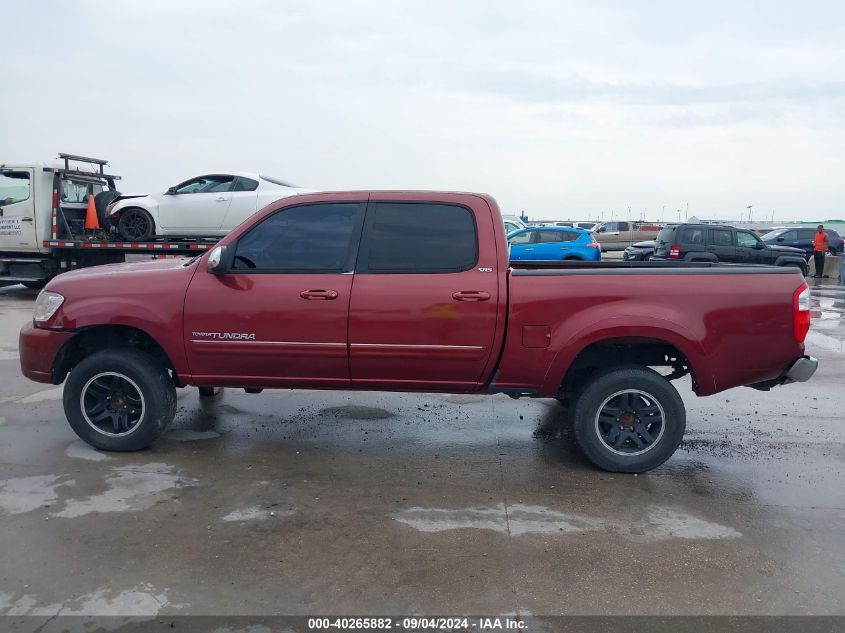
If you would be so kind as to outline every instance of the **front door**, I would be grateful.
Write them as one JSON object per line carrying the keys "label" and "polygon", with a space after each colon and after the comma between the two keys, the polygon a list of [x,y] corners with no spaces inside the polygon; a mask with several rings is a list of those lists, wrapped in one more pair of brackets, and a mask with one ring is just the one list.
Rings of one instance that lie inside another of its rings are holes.
{"label": "front door", "polygon": [[[0,169],[0,250],[21,251],[38,251],[38,245],[36,240],[33,185],[33,169]],[[48,206],[51,202],[47,200],[43,203]]]}
{"label": "front door", "polygon": [[426,389],[446,391],[469,391],[477,385],[491,356],[498,315],[498,276],[493,219],[486,202],[479,198],[477,209],[446,203],[401,202],[401,194],[371,194],[353,287],[349,326],[351,383],[360,387],[384,389]]}
{"label": "front door", "polygon": [[288,206],[266,218],[226,248],[235,249],[230,272],[217,275],[201,270],[197,271],[188,289],[185,304],[184,333],[191,372],[202,385],[308,386],[343,387],[349,384],[347,341],[347,323],[354,264],[366,202],[352,201]]}
{"label": "front door", "polygon": [[168,231],[175,231],[187,234],[202,234],[208,231],[218,231],[222,225],[232,199],[231,188],[235,177],[224,175],[211,175],[192,179],[177,186],[175,193],[164,194],[157,197],[159,206],[159,220],[162,227]]}

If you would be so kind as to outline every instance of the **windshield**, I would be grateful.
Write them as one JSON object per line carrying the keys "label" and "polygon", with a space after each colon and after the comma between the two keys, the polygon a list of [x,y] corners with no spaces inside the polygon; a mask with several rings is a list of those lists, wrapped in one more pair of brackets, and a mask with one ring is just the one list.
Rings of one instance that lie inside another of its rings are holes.
{"label": "windshield", "polygon": [[30,176],[29,172],[10,171],[2,171],[0,174],[0,206],[4,206],[26,201],[30,196]]}
{"label": "windshield", "polygon": [[782,229],[771,231],[761,236],[761,239],[764,241],[774,239],[776,238],[785,231]]}

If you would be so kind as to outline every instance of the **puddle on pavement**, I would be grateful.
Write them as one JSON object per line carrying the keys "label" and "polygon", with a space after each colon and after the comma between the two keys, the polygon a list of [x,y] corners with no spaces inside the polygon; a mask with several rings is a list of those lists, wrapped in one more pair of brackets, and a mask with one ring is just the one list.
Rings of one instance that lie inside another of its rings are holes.
{"label": "puddle on pavement", "polygon": [[420,531],[433,533],[459,529],[484,529],[517,536],[528,534],[577,533],[603,531],[612,531],[633,539],[654,541],[674,539],[705,540],[739,538],[742,534],[730,527],[707,521],[690,514],[674,508],[651,505],[642,519],[623,520],[591,516],[579,513],[564,513],[541,506],[515,504],[505,508],[504,503],[491,507],[478,507],[461,509],[411,508],[394,515],[393,519]]}
{"label": "puddle on pavement", "polygon": [[40,475],[0,480],[0,511],[7,514],[20,514],[30,512],[39,508],[52,505],[58,498],[57,488],[75,484],[74,480],[60,481],[66,475]]}
{"label": "puddle on pavement", "polygon": [[186,442],[211,439],[219,438],[221,434],[215,431],[208,430],[204,431],[198,431],[187,429],[175,429],[165,433],[165,438],[173,440]]}
{"label": "puddle on pavement", "polygon": [[68,457],[96,462],[109,461],[113,460],[114,458],[105,453],[95,449],[82,440],[77,440],[68,445],[65,453]]}
{"label": "puddle on pavement", "polygon": [[222,517],[222,521],[227,522],[243,522],[281,518],[285,518],[291,516],[296,513],[296,508],[287,508],[265,507],[256,505],[245,508],[237,509]]}
{"label": "puddle on pavement", "polygon": [[394,414],[384,409],[357,405],[347,405],[343,406],[325,408],[321,410],[320,414],[326,416],[338,418],[346,418],[360,420],[384,419],[394,417]]}
{"label": "puddle on pavement", "polygon": [[24,594],[17,598],[12,594],[0,592],[0,615],[15,616],[156,616],[165,607],[176,609],[184,606],[171,603],[165,591],[158,591],[150,583],[141,583],[129,590],[117,591],[111,588],[101,587],[90,593],[51,604],[39,604],[39,600],[31,594]]}
{"label": "puddle on pavement", "polygon": [[105,478],[107,489],[103,492],[85,497],[66,499],[62,510],[51,515],[60,518],[75,518],[94,513],[104,513],[144,510],[155,504],[162,494],[175,488],[196,485],[196,480],[183,477],[174,471],[172,465],[152,463],[140,466],[122,467],[113,469],[111,474]]}

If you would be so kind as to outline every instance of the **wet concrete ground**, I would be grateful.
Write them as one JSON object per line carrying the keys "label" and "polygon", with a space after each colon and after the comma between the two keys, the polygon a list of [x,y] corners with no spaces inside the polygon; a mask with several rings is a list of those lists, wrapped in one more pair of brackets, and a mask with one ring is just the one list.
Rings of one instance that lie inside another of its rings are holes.
{"label": "wet concrete ground", "polygon": [[842,614],[845,610],[845,418],[842,393],[845,371],[845,292],[828,283],[816,292],[817,319],[807,349],[823,362],[813,381],[762,393],[743,388],[701,400],[692,395],[686,382],[678,385],[689,409],[686,444],[666,465],[644,476],[613,475],[593,469],[575,450],[561,409],[555,401],[488,397],[301,391],[248,394],[232,390],[204,404],[193,389],[180,390],[177,423],[152,449],[132,454],[100,454],[76,439],[63,417],[60,388],[32,383],[19,376],[16,331],[29,316],[35,293],[19,288],[0,289],[0,603],[0,614],[441,614]]}

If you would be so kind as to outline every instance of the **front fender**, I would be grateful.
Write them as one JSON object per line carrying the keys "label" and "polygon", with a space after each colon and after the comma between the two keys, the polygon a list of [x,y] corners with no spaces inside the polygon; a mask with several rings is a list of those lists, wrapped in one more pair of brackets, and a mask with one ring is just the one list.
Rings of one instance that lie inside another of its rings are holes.
{"label": "front fender", "polygon": [[157,217],[158,205],[155,199],[151,196],[145,196],[141,197],[125,198],[120,200],[113,206],[109,212],[110,217],[118,217],[122,211],[127,208],[141,208],[149,212],[153,217]]}

